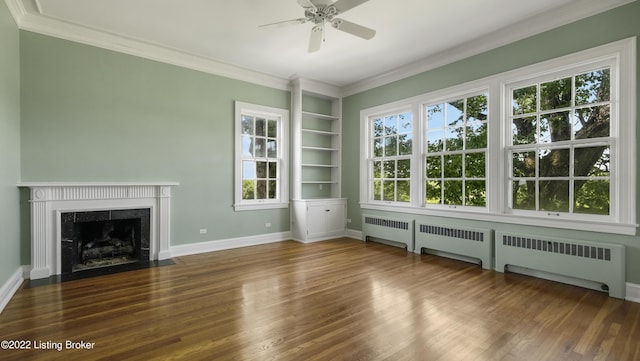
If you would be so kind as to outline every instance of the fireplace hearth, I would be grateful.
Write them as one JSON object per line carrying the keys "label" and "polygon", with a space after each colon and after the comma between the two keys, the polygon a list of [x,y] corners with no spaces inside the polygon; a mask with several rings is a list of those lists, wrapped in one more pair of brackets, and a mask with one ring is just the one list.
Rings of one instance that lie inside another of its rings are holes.
{"label": "fireplace hearth", "polygon": [[[30,280],[40,280],[54,276],[73,275],[73,278],[84,277],[111,268],[136,268],[143,263],[151,264],[170,259],[171,189],[179,184],[175,182],[113,182],[103,183],[81,182],[20,182],[17,186],[30,188],[31,238],[31,265],[29,275]],[[145,220],[140,226],[140,232],[136,233],[137,225],[128,219],[145,217],[150,221]],[[140,210],[147,210],[148,216],[132,216],[125,213]],[[90,221],[101,222],[91,226],[72,224]],[[70,223],[64,223],[62,214],[75,220]],[[134,263],[126,263],[111,267],[109,263],[130,261]],[[88,239],[80,240],[80,233],[86,233]],[[131,260],[135,259],[145,260],[138,263]],[[110,257],[102,257],[107,253],[111,253]],[[74,272],[73,262],[77,263]],[[96,258],[102,259],[96,264]],[[130,236],[133,228],[134,237]],[[75,261],[67,262],[67,258]],[[63,267],[63,254],[65,259]]]}
{"label": "fireplace hearth", "polygon": [[125,209],[123,210],[114,210],[83,212],[66,212],[61,214],[61,273],[65,274],[94,269],[149,261],[150,217],[150,209]]}

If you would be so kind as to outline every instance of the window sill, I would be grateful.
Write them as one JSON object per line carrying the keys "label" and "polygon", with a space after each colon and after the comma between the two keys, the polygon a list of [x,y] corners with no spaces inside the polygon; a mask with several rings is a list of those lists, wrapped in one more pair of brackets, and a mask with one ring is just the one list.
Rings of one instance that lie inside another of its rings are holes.
{"label": "window sill", "polygon": [[399,212],[420,215],[492,222],[520,225],[586,231],[635,236],[638,224],[629,224],[606,222],[599,222],[579,220],[556,219],[508,214],[500,214],[459,209],[454,211],[450,211],[445,209],[429,209],[418,207],[396,205],[377,203],[360,203],[361,209],[367,209],[392,212]]}
{"label": "window sill", "polygon": [[279,203],[274,203],[260,202],[262,203],[242,204],[234,204],[234,211],[250,211],[257,210],[276,209],[289,208],[289,202]]}

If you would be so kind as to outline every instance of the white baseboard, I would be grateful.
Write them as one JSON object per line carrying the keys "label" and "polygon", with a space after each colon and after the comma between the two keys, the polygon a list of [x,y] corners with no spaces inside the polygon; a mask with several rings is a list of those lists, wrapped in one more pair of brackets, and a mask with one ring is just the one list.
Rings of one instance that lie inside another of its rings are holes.
{"label": "white baseboard", "polygon": [[633,302],[640,303],[640,284],[626,283],[626,295],[625,300]]}
{"label": "white baseboard", "polygon": [[254,236],[244,237],[222,240],[218,240],[196,243],[183,245],[171,246],[170,249],[171,257],[183,256],[210,252],[230,249],[257,245],[278,242],[287,240],[291,240],[291,232],[281,232],[279,233],[274,233]]}
{"label": "white baseboard", "polygon": [[[270,234],[204,242],[170,247],[170,251],[171,257],[175,257],[230,249],[250,246],[278,242],[292,239],[291,232],[279,232]],[[29,274],[29,266],[23,266],[18,269],[5,283],[0,289],[0,314],[4,308]],[[626,295],[625,300],[632,302],[640,303],[640,284],[626,283]],[[362,231],[348,229],[346,236],[350,238],[362,240]]]}
{"label": "white baseboard", "polygon": [[23,267],[19,267],[11,276],[2,286],[0,289],[0,313],[2,312],[13,296],[22,284],[24,280],[23,275]]}
{"label": "white baseboard", "polygon": [[332,233],[332,234],[315,237],[309,238],[303,238],[293,237],[292,239],[298,242],[307,244],[311,243],[322,242],[324,241],[347,237],[352,238],[354,238],[349,236],[348,231],[342,234],[338,234]]}
{"label": "white baseboard", "polygon": [[362,240],[362,231],[347,229],[346,237],[359,240]]}
{"label": "white baseboard", "polygon": [[30,265],[23,265],[22,268],[22,275],[23,279],[27,280],[30,279],[31,267]]}

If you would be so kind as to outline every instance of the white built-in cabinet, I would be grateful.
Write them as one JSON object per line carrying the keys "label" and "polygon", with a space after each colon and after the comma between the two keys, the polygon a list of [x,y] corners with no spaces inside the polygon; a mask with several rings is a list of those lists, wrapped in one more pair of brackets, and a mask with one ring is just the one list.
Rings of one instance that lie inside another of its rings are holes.
{"label": "white built-in cabinet", "polygon": [[341,198],[341,98],[338,90],[332,87],[298,78],[292,81],[292,186],[291,184],[293,209],[291,213],[293,237],[299,241],[308,242],[342,236],[346,234],[346,199]]}
{"label": "white built-in cabinet", "polygon": [[322,240],[344,236],[346,232],[346,199],[336,198],[334,199],[298,200],[293,200],[293,212],[292,216],[293,222],[293,238],[304,242],[310,242]]}

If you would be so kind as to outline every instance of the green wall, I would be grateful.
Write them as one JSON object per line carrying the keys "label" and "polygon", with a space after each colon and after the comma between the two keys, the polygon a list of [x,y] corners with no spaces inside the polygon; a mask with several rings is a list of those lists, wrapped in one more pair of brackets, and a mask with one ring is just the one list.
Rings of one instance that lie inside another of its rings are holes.
{"label": "green wall", "polygon": [[[181,184],[174,189],[172,201],[171,245],[176,245],[249,236],[265,233],[290,231],[289,209],[235,212],[233,208],[234,146],[234,100],[290,109],[290,92],[283,91],[213,75],[33,33],[21,30],[20,38],[22,85],[22,124],[21,163],[22,181],[175,181]],[[208,234],[198,234],[201,228],[208,228]],[[273,226],[267,230],[264,225],[269,221]],[[23,237],[23,242],[29,242],[28,237]]]}
{"label": "green wall", "polygon": [[[29,263],[28,206],[24,191],[21,199],[15,185],[16,181],[178,181],[172,202],[172,245],[218,240],[289,230],[289,210],[233,212],[233,100],[290,109],[290,96],[288,92],[204,73],[24,31],[18,31],[4,4],[0,8],[0,73],[2,80],[0,87],[0,194],[0,285],[19,267],[21,246],[23,263]],[[350,229],[361,230],[361,211],[359,205],[359,112],[363,109],[458,84],[640,34],[640,4],[634,3],[402,80],[348,97],[343,100],[343,196],[349,198]],[[640,284],[640,238],[552,229],[532,229],[535,233],[615,242],[627,245],[627,281]],[[443,224],[469,224],[469,221],[434,217]],[[508,230],[523,227],[503,224],[488,224],[493,228]],[[21,200],[21,220],[15,209]],[[208,228],[209,234],[199,235],[200,228]],[[273,228],[265,229],[264,222],[270,222]],[[479,226],[484,222],[470,222]]]}
{"label": "green wall", "polygon": [[[360,231],[362,212],[359,206],[359,141],[353,141],[359,139],[360,110],[452,86],[594,47],[640,34],[640,3],[634,2],[598,15],[587,18],[496,49],[401,80],[347,97],[343,99],[343,191],[343,196],[348,197],[348,216],[352,221],[349,228]],[[506,231],[518,229],[538,234],[598,241],[608,241],[627,245],[627,281],[640,284],[640,238],[636,237],[537,228],[502,224],[489,224],[481,222],[470,222],[464,219],[433,218],[442,225],[459,225],[464,224],[489,227]]]}
{"label": "green wall", "polygon": [[16,185],[20,178],[20,75],[19,52],[19,31],[3,0],[0,4],[0,161],[0,287],[18,270],[20,263],[20,241],[19,192]]}

